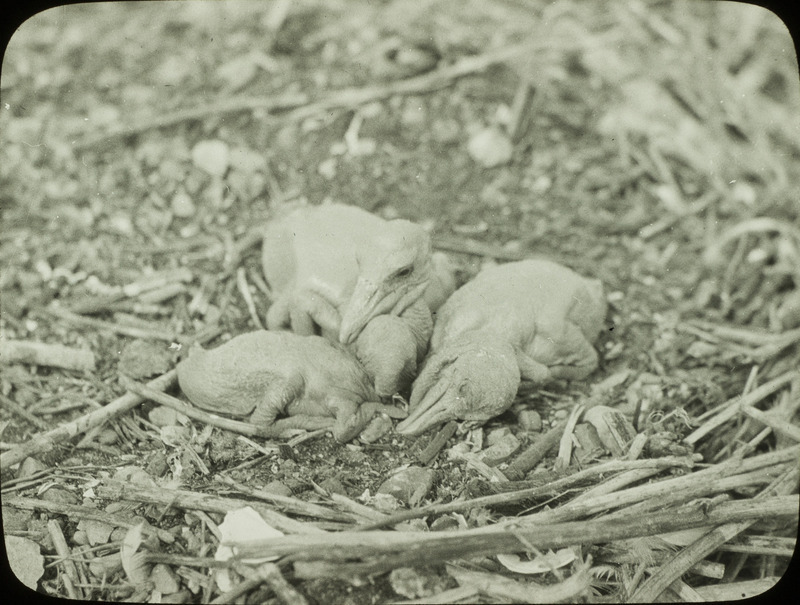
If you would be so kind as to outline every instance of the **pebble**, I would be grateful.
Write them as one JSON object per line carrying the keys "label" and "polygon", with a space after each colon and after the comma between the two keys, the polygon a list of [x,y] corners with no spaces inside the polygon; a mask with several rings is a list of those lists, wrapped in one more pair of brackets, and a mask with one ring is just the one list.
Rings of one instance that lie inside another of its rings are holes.
{"label": "pebble", "polygon": [[433,531],[442,531],[455,530],[459,528],[459,524],[457,520],[453,517],[449,515],[444,515],[437,518],[431,523],[430,530]]}
{"label": "pebble", "polygon": [[417,505],[428,493],[432,487],[435,473],[431,470],[417,466],[410,466],[393,475],[380,486],[377,492],[379,494],[388,494],[393,496],[398,500],[411,506]]}
{"label": "pebble", "polygon": [[73,544],[80,546],[83,546],[89,544],[89,540],[86,531],[78,530],[73,533],[72,540]]}
{"label": "pebble", "polygon": [[97,438],[98,443],[105,445],[112,445],[118,442],[118,435],[113,429],[107,428],[102,430],[98,433]]}
{"label": "pebble", "polygon": [[519,424],[524,430],[534,432],[540,432],[543,427],[543,422],[540,414],[534,410],[523,410],[519,412],[518,419]]}
{"label": "pebble", "polygon": [[329,492],[347,496],[347,491],[343,484],[338,478],[334,477],[328,477],[319,484],[321,488],[322,488]]}
{"label": "pebble", "polygon": [[568,411],[564,409],[559,409],[561,410],[556,410],[553,415],[555,420],[557,421],[561,421],[565,420],[568,416],[569,415]]}
{"label": "pebble", "polygon": [[156,450],[149,459],[145,468],[145,472],[150,476],[155,477],[162,477],[169,469],[166,454],[160,450]]}
{"label": "pebble", "polygon": [[228,145],[222,141],[213,139],[198,142],[193,148],[191,154],[194,165],[213,176],[222,177],[228,169],[230,160],[230,153]]}
{"label": "pebble", "polygon": [[170,205],[174,216],[181,218],[188,218],[194,216],[196,211],[196,207],[190,195],[181,187],[172,198]]}
{"label": "pebble", "polygon": [[105,579],[123,569],[122,568],[121,554],[118,552],[110,555],[97,557],[91,560],[89,564],[89,569],[92,575],[99,579]]}
{"label": "pebble", "polygon": [[77,497],[65,488],[55,485],[48,489],[43,494],[39,495],[41,499],[49,502],[65,504],[79,504],[79,501]]}
{"label": "pebble", "polygon": [[29,477],[41,471],[45,470],[48,467],[38,460],[32,457],[28,457],[21,464],[16,478],[24,478]]}
{"label": "pebble", "polygon": [[777,315],[778,320],[783,330],[789,330],[794,328],[800,326],[800,289],[786,295],[786,296],[778,308]]}
{"label": "pebble", "polygon": [[377,414],[360,434],[359,439],[361,441],[368,444],[376,441],[388,433],[393,427],[392,419],[387,414]]}
{"label": "pebble", "polygon": [[85,532],[89,543],[93,546],[107,543],[115,527],[109,524],[99,521],[88,519],[83,519],[78,524],[78,529]]}
{"label": "pebble", "polygon": [[331,180],[335,178],[337,171],[337,159],[334,157],[330,157],[320,162],[317,168],[317,172],[323,177],[328,180]]}
{"label": "pebble", "polygon": [[150,579],[154,585],[154,589],[163,594],[172,594],[178,592],[180,585],[178,577],[169,566],[162,563],[158,563],[153,568],[150,575]]}
{"label": "pebble", "polygon": [[292,495],[292,490],[288,486],[283,483],[279,481],[275,480],[270,482],[263,487],[263,491],[267,493],[276,495],[281,496],[287,496],[287,497]]}
{"label": "pebble", "polygon": [[480,460],[490,465],[496,465],[506,461],[520,449],[521,443],[514,435],[509,432],[502,440],[497,442],[480,452],[478,456]]}
{"label": "pebble", "polygon": [[176,410],[163,406],[159,406],[152,409],[148,414],[149,421],[159,428],[170,426],[175,426],[179,424],[179,419],[185,416]]}
{"label": "pebble", "polygon": [[509,162],[513,153],[513,147],[511,141],[507,136],[496,128],[490,127],[479,131],[470,138],[467,146],[467,150],[470,156],[479,164],[486,168],[490,168],[502,165]]}

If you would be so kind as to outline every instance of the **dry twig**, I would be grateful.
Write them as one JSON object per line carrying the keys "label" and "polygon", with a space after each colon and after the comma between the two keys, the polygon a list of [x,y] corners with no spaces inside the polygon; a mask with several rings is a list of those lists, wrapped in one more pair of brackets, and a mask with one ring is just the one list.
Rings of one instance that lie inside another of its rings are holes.
{"label": "dry twig", "polygon": [[0,340],[0,360],[3,364],[18,363],[64,368],[64,369],[88,372],[95,371],[95,358],[93,352],[87,349],[78,349],[61,345],[29,341],[11,340]]}
{"label": "dry twig", "polygon": [[[132,409],[144,401],[142,397],[134,393],[127,393],[109,404],[47,432],[36,435],[27,441],[0,455],[0,468],[4,469],[22,461],[28,457],[42,452],[51,450],[55,444],[65,441],[104,423]],[[172,387],[176,383],[177,375],[176,370],[172,370],[146,384],[149,388],[157,390],[165,390]]]}

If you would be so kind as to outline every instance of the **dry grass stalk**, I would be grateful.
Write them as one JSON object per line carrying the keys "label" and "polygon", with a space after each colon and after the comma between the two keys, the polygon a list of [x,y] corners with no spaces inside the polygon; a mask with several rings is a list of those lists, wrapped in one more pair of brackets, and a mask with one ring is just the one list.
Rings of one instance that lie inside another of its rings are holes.
{"label": "dry grass stalk", "polygon": [[322,506],[292,497],[269,493],[261,490],[248,487],[228,477],[217,475],[217,480],[245,494],[272,504],[287,512],[313,518],[349,523],[354,521],[353,517]]}
{"label": "dry grass stalk", "polygon": [[764,384],[743,396],[738,396],[728,400],[719,413],[700,426],[683,440],[687,444],[693,445],[720,426],[732,419],[746,406],[752,406],[779,390],[798,376],[798,372],[794,370],[785,373],[778,377]]}
{"label": "dry grass stalk", "polygon": [[51,304],[44,310],[49,314],[65,321],[73,325],[92,328],[134,338],[149,340],[157,340],[169,342],[180,342],[181,338],[177,335],[163,330],[151,330],[122,325],[115,323],[82,316],[64,308],[57,304]]}
{"label": "dry grass stalk", "polygon": [[[293,561],[330,561],[336,564],[336,574],[354,575],[379,572],[402,566],[418,566],[464,557],[490,556],[495,554],[528,550],[532,546],[540,550],[555,549],[582,544],[595,544],[630,538],[655,535],[677,530],[764,519],[797,519],[797,496],[777,496],[758,501],[725,502],[707,509],[700,502],[631,519],[609,519],[602,517],[586,521],[559,523],[522,523],[497,525],[461,531],[428,533],[386,532],[378,531],[296,535],[266,541],[260,540],[234,546],[238,556],[243,558],[277,556],[290,556]],[[364,563],[340,563],[345,560],[352,561],[367,559]]]}
{"label": "dry grass stalk", "polygon": [[435,458],[448,441],[455,433],[459,424],[454,421],[450,421],[443,427],[436,434],[430,441],[426,447],[417,454],[417,461],[422,465],[427,465]]}
{"label": "dry grass stalk", "polygon": [[548,432],[541,436],[521,454],[505,469],[504,473],[509,480],[515,481],[523,478],[528,471],[536,466],[559,441],[564,431],[564,424],[560,423],[551,428]]}
{"label": "dry grass stalk", "polygon": [[497,505],[505,505],[541,497],[557,497],[569,489],[588,481],[607,474],[635,469],[651,468],[655,469],[680,468],[690,468],[693,464],[691,459],[675,457],[665,457],[657,459],[630,461],[614,460],[597,465],[563,478],[544,484],[525,489],[479,497],[467,500],[431,505],[390,515],[378,522],[357,528],[362,531],[366,531],[392,525],[415,518],[463,511],[478,507],[489,507]]}
{"label": "dry grass stalk", "polygon": [[40,366],[56,367],[75,371],[90,372],[95,370],[95,358],[93,352],[87,349],[79,349],[62,345],[30,341],[12,340],[0,340],[0,360],[3,364],[16,363],[21,363]]}
{"label": "dry grass stalk", "polygon": [[40,430],[48,430],[50,425],[37,416],[33,414],[27,409],[8,397],[0,393],[0,401],[5,409],[9,410],[14,414],[24,419]]}
{"label": "dry grass stalk", "polygon": [[[87,506],[55,502],[40,499],[20,497],[13,497],[3,496],[3,506],[8,506],[22,510],[36,510],[65,515],[72,519],[84,519],[97,521],[117,527],[130,528],[137,524],[128,521],[123,517]],[[165,530],[146,525],[142,528],[145,534],[157,536],[163,542],[170,544],[175,541],[174,535]]]}
{"label": "dry grass stalk", "polygon": [[[134,408],[145,400],[135,393],[127,393],[105,406],[49,431],[35,435],[27,441],[0,455],[0,468],[4,469],[23,461],[27,457],[50,450],[57,444],[68,440],[108,421]],[[177,383],[177,373],[174,369],[147,383],[148,387],[155,390],[167,390]]]}
{"label": "dry grass stalk", "polygon": [[244,300],[254,326],[259,329],[265,329],[258,314],[255,303],[251,294],[247,280],[245,269],[243,267],[239,267],[236,272],[236,279],[237,287],[241,295]]}
{"label": "dry grass stalk", "polygon": [[172,490],[165,488],[130,484],[112,480],[106,480],[95,489],[101,497],[117,500],[129,500],[134,502],[149,503],[189,510],[199,510],[209,512],[224,513],[249,506],[258,512],[266,522],[281,531],[288,533],[325,533],[311,522],[300,522],[290,518],[260,503],[234,498],[229,498],[183,490]]}
{"label": "dry grass stalk", "polygon": [[761,594],[772,588],[780,579],[780,577],[771,576],[755,580],[750,580],[697,587],[695,590],[703,600],[711,602],[725,602],[751,598]]}
{"label": "dry grass stalk", "polygon": [[250,571],[248,567],[243,565],[237,566],[237,570],[247,577],[257,578],[266,583],[272,590],[279,601],[285,605],[306,605],[308,602],[303,595],[299,592],[290,584],[286,580],[276,564],[267,562],[259,566],[254,570]]}
{"label": "dry grass stalk", "polygon": [[62,559],[61,564],[61,568],[64,572],[61,577],[70,598],[80,600],[84,598],[83,592],[76,586],[80,581],[75,563],[71,558],[72,554],[59,524],[56,520],[50,520],[47,524],[48,531],[52,540],[56,552]]}
{"label": "dry grass stalk", "polygon": [[[753,525],[757,520],[750,519],[737,522],[726,523],[715,528],[678,553],[646,581],[631,597],[631,602],[652,602],[675,580],[681,577],[685,571],[695,563],[712,553],[720,546],[738,535]],[[797,490],[797,482],[800,477],[800,469],[793,467],[779,477],[767,488],[749,502],[755,506],[776,494],[781,495],[787,495]],[[797,500],[796,494],[792,499]]]}

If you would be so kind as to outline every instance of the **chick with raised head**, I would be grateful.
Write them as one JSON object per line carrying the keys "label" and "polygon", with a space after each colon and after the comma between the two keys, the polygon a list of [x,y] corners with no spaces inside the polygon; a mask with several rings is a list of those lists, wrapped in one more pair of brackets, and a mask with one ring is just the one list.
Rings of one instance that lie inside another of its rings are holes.
{"label": "chick with raised head", "polygon": [[[391,395],[407,386],[426,350],[432,327],[428,299],[436,307],[452,290],[442,270],[436,271],[429,236],[422,227],[406,220],[385,220],[357,207],[337,204],[301,207],[275,217],[267,226],[263,242],[262,260],[265,276],[275,298],[267,314],[268,329],[287,329],[303,335],[315,334],[348,345],[367,367],[381,396]],[[371,322],[386,315],[398,320],[380,320],[373,329],[364,331]]]}

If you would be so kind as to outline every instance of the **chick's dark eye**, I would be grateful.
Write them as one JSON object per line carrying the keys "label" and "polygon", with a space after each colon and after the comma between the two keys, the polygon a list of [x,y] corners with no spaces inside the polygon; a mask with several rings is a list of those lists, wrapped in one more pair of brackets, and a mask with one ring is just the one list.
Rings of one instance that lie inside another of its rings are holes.
{"label": "chick's dark eye", "polygon": [[410,276],[413,271],[413,266],[409,266],[401,269],[395,273],[395,277],[400,278],[404,278]]}

